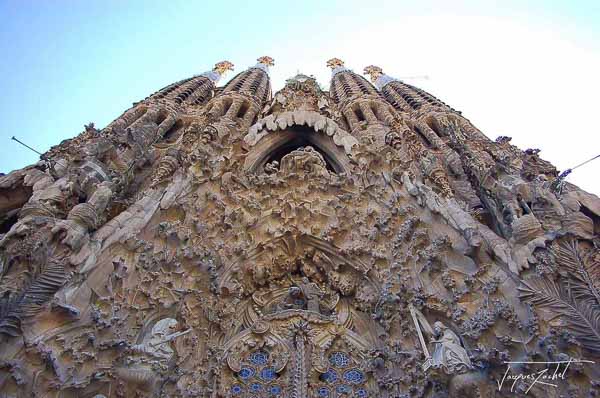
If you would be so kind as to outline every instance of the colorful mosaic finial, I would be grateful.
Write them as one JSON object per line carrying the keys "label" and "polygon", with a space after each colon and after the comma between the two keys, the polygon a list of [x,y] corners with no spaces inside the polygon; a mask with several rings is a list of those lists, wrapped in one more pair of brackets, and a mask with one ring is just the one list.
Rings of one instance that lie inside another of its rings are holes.
{"label": "colorful mosaic finial", "polygon": [[201,76],[206,77],[216,84],[224,74],[228,71],[232,71],[234,67],[234,64],[228,61],[222,61],[217,63],[216,63],[212,70],[201,74]]}
{"label": "colorful mosaic finial", "polygon": [[229,61],[228,62],[227,60],[216,63],[213,69],[213,70],[221,75],[223,75],[228,71],[233,71],[234,69],[234,64]]}
{"label": "colorful mosaic finial", "polygon": [[274,64],[274,59],[268,56],[262,56],[257,59],[258,63],[263,64],[267,66],[273,66]]}
{"label": "colorful mosaic finial", "polygon": [[327,61],[327,66],[331,68],[332,70],[337,68],[341,68],[344,67],[344,61],[341,60],[337,58],[331,58],[331,59]]}
{"label": "colorful mosaic finial", "polygon": [[386,75],[383,71],[382,68],[374,65],[371,65],[364,68],[364,74],[370,75],[370,79],[376,87],[380,90],[386,85],[391,82],[399,80]]}
{"label": "colorful mosaic finial", "polygon": [[374,83],[378,80],[377,79],[383,75],[383,71],[380,67],[373,65],[371,65],[364,68],[364,73],[370,76],[370,80]]}

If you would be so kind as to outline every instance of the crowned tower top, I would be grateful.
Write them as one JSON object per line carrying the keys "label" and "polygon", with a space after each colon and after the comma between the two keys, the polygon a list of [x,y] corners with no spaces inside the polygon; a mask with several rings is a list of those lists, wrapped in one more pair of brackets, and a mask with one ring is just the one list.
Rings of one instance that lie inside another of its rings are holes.
{"label": "crowned tower top", "polygon": [[327,66],[331,68],[332,70],[332,76],[340,72],[349,70],[344,65],[344,61],[340,60],[342,59],[336,58],[334,57],[327,61]]}
{"label": "crowned tower top", "polygon": [[266,56],[262,56],[257,59],[257,64],[252,68],[256,68],[261,69],[267,73],[269,72],[269,68],[270,66],[274,66],[274,60],[272,57]]}
{"label": "crowned tower top", "polygon": [[214,83],[217,84],[221,77],[228,71],[233,71],[235,65],[229,61],[226,60],[216,63],[212,70],[201,74],[200,76],[206,77]]}
{"label": "crowned tower top", "polygon": [[370,76],[371,82],[380,90],[389,83],[393,81],[399,81],[399,80],[389,76],[384,73],[381,67],[371,65],[364,68],[364,73]]}
{"label": "crowned tower top", "polygon": [[370,79],[373,83],[386,99],[389,102],[399,111],[410,112],[417,110],[430,109],[450,108],[440,100],[429,93],[419,88],[406,83],[399,79],[394,78],[384,73],[380,66],[370,65],[364,68],[364,73],[370,76]]}

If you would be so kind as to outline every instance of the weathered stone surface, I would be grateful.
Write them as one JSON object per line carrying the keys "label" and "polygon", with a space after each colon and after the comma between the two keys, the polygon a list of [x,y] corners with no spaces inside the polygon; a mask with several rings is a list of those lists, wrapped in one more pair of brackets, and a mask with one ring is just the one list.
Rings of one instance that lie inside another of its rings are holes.
{"label": "weathered stone surface", "polygon": [[[223,87],[216,87],[217,78],[233,65],[219,62],[213,71],[172,84],[140,102],[101,131],[91,124],[78,136],[51,149],[39,163],[0,177],[0,339],[0,395],[10,397],[335,397],[457,397],[524,396],[532,382],[512,379],[498,390],[509,361],[538,361],[528,366],[511,365],[510,376],[544,370],[543,361],[600,360],[600,199],[558,179],[558,171],[532,150],[520,151],[504,136],[492,142],[459,113],[426,92],[384,75],[380,67],[367,67],[377,87],[333,58],[330,92],[323,91],[314,78],[300,74],[288,80],[284,88],[272,97],[268,72],[274,60],[263,56],[257,65],[237,75]],[[571,363],[556,387],[533,385],[526,396],[598,396],[599,367],[586,363]]]}

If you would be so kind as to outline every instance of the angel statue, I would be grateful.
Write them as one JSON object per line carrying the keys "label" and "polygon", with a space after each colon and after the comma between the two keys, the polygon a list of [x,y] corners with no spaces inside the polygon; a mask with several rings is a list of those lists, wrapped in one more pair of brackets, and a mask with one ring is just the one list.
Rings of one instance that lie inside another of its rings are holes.
{"label": "angel statue", "polygon": [[[426,370],[430,368],[441,369],[447,374],[452,375],[466,372],[473,369],[472,363],[466,350],[462,345],[459,336],[446,326],[440,321],[436,321],[432,327],[422,313],[410,305],[410,310],[418,333],[420,341],[427,359],[422,368]],[[433,344],[433,352],[430,356],[423,336],[423,332],[427,335],[430,344]]]}
{"label": "angel statue", "polygon": [[153,327],[151,331],[144,336],[142,342],[131,346],[130,348],[133,354],[127,358],[126,366],[119,366],[115,369],[117,374],[122,380],[126,381],[130,390],[127,396],[133,396],[133,392],[138,388],[148,391],[152,391],[162,381],[158,369],[166,370],[168,361],[176,354],[169,343],[178,337],[189,333],[191,329],[183,331],[175,332],[178,322],[172,318],[165,318],[158,321]]}
{"label": "angel statue", "polygon": [[173,356],[174,352],[168,343],[176,338],[189,332],[189,329],[185,331],[171,333],[176,329],[178,322],[172,318],[164,318],[157,322],[152,329],[150,335],[144,337],[143,342],[132,346],[132,351],[148,355],[163,360],[168,360]]}

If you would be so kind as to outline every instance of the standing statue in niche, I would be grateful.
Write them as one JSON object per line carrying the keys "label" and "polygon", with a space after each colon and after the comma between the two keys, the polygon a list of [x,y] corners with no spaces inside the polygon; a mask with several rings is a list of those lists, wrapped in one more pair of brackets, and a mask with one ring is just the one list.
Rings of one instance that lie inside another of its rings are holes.
{"label": "standing statue in niche", "polygon": [[[423,366],[424,371],[430,368],[437,369],[442,369],[447,375],[453,375],[467,372],[473,368],[470,358],[466,350],[462,345],[459,336],[446,326],[440,321],[436,321],[432,327],[422,313],[411,306],[411,313],[417,329],[422,346],[427,359]],[[433,353],[430,355],[423,337],[423,332],[428,336],[430,344],[433,344]]]}

